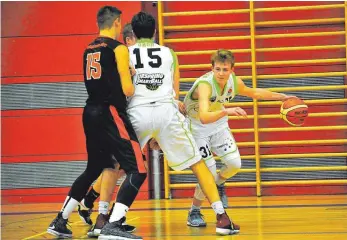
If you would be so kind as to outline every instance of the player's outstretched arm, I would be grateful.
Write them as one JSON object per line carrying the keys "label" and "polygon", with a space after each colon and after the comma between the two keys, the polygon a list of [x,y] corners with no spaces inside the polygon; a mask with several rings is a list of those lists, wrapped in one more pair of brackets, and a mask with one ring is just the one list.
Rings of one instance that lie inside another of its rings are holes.
{"label": "player's outstretched arm", "polygon": [[128,49],[127,47],[123,45],[118,45],[120,46],[117,46],[115,50],[114,50],[117,63],[117,66],[120,77],[122,88],[123,91],[126,96],[132,96],[134,93],[134,85],[133,85],[129,69],[129,54]]}
{"label": "player's outstretched arm", "polygon": [[241,78],[238,78],[237,81],[239,93],[239,95],[245,96],[256,99],[269,100],[285,100],[294,96],[289,96],[285,94],[274,92],[270,91],[266,89],[256,88],[250,88],[245,85]]}

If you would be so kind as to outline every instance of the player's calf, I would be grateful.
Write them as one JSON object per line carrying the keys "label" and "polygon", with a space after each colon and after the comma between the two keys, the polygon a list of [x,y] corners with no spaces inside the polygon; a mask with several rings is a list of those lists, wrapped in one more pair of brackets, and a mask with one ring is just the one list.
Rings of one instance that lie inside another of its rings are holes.
{"label": "player's calf", "polygon": [[221,200],[224,208],[228,208],[228,200],[227,196],[225,192],[225,187],[224,183],[220,185],[217,185],[217,189]]}

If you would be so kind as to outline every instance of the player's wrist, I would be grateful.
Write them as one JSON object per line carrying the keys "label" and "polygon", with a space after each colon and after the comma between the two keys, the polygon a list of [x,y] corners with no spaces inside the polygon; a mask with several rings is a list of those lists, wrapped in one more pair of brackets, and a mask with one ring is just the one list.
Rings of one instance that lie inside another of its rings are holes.
{"label": "player's wrist", "polygon": [[223,117],[226,116],[230,115],[229,114],[227,109],[223,109],[222,111]]}
{"label": "player's wrist", "polygon": [[278,95],[278,100],[284,101],[287,97],[287,95],[282,93],[278,93],[279,97]]}

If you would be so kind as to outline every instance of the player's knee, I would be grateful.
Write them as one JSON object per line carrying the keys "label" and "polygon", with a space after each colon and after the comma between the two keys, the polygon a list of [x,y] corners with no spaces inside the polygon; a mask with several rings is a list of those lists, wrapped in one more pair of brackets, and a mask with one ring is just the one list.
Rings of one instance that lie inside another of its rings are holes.
{"label": "player's knee", "polygon": [[134,186],[135,188],[139,189],[145,180],[147,176],[147,173],[132,173],[130,176],[130,184]]}
{"label": "player's knee", "polygon": [[210,171],[214,178],[215,180],[217,178],[218,174],[217,175],[216,163],[215,163],[211,165],[207,165]]}
{"label": "player's knee", "polygon": [[144,182],[147,176],[147,173],[139,173],[137,174],[140,181]]}
{"label": "player's knee", "polygon": [[241,163],[241,158],[239,154],[236,156],[228,155],[223,158],[224,161],[223,161],[226,166],[228,169],[232,169],[234,173],[235,171],[238,172],[241,168],[242,164]]}
{"label": "player's knee", "polygon": [[100,167],[94,168],[87,167],[85,171],[85,173],[88,177],[89,179],[93,179],[94,182],[101,174],[103,170],[103,168],[98,168]]}

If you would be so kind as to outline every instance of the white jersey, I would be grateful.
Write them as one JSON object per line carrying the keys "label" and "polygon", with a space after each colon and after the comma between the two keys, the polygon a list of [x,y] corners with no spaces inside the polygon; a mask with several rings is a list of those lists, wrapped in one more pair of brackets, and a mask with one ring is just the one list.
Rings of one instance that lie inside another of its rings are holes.
{"label": "white jersey", "polygon": [[211,87],[212,91],[210,99],[210,104],[209,111],[218,111],[224,109],[224,103],[231,101],[238,93],[237,88],[237,80],[235,75],[231,74],[228,80],[224,89],[223,94],[221,94],[221,91],[213,76],[212,70],[196,80],[186,96],[184,100],[185,108],[186,106],[191,131],[195,137],[203,137],[210,136],[224,128],[228,128],[228,117],[226,116],[212,123],[206,124],[201,123],[199,116],[199,104],[197,98],[196,100],[192,98],[192,94],[201,82],[208,83]]}
{"label": "white jersey", "polygon": [[133,77],[133,82],[135,89],[134,95],[129,98],[129,102],[128,109],[135,106],[149,104],[155,102],[172,102],[175,96],[174,87],[173,89],[174,80],[173,76],[175,64],[175,59],[171,50],[167,47],[156,44],[151,39],[139,39],[135,45],[129,47],[130,63],[136,69],[136,73]]}

